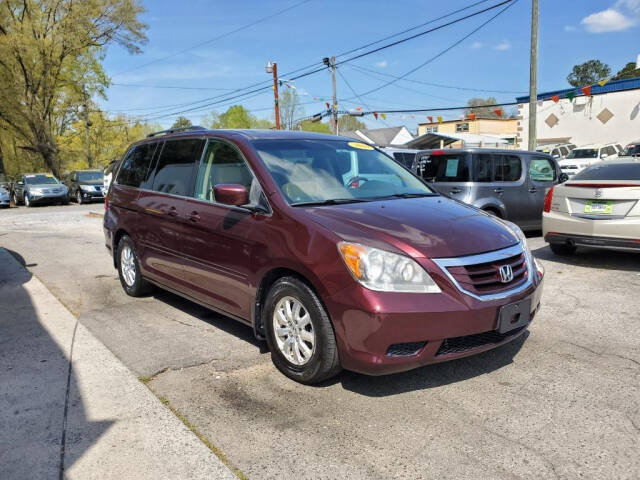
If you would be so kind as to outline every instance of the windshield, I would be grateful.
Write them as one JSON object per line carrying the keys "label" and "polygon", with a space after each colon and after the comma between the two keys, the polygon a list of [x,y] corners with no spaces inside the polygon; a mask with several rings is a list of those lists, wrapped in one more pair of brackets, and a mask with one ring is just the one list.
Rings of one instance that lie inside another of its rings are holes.
{"label": "windshield", "polygon": [[77,172],[77,181],[80,183],[98,183],[102,182],[103,178],[103,173],[98,171],[87,171],[85,172]]}
{"label": "windshield", "polygon": [[624,156],[629,156],[640,155],[640,144],[635,144],[637,145],[628,145],[624,150],[622,154]]}
{"label": "windshield", "polygon": [[25,175],[25,180],[26,184],[32,185],[49,184],[59,184],[58,180],[52,175],[48,174],[32,174],[28,175]]}
{"label": "windshield", "polygon": [[292,205],[300,204],[367,201],[385,198],[438,195],[404,168],[388,157],[367,144],[342,140],[256,140],[253,145],[266,165],[285,198]]}
{"label": "windshield", "polygon": [[640,181],[640,163],[615,163],[603,162],[596,165],[586,168],[574,176],[572,180],[613,180],[622,181],[635,180]]}
{"label": "windshield", "polygon": [[597,158],[598,156],[598,150],[596,149],[575,149],[571,151],[571,153],[566,157],[570,159],[575,158]]}

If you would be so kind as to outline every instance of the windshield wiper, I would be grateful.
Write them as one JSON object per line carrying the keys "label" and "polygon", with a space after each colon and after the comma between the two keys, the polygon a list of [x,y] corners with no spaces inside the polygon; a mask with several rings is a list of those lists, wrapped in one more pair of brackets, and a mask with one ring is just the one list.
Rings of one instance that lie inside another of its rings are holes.
{"label": "windshield wiper", "polygon": [[361,202],[370,201],[370,200],[354,198],[343,198],[341,199],[331,199],[314,201],[300,202],[292,203],[291,206],[315,206],[332,205],[336,205]]}
{"label": "windshield wiper", "polygon": [[378,197],[374,197],[376,200],[390,198],[415,198],[426,197],[439,196],[440,194],[434,192],[428,193],[411,193],[408,192],[404,193],[399,193],[382,196]]}

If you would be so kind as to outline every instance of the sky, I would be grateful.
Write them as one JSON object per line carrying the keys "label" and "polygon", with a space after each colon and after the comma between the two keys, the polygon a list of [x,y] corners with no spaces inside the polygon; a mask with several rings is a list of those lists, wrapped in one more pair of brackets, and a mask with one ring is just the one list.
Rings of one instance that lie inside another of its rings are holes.
{"label": "sky", "polygon": [[[280,78],[288,79],[286,73],[315,64],[320,68],[323,57],[340,54],[477,3],[475,7],[417,29],[404,36],[417,33],[496,4],[503,0],[394,1],[370,0],[245,0],[237,2],[204,0],[145,0],[142,21],[148,25],[148,41],[137,56],[118,46],[109,46],[103,66],[113,83],[107,91],[107,100],[97,100],[105,112],[139,116],[168,128],[182,110],[194,109],[184,114],[195,124],[203,123],[204,116],[214,110],[222,113],[232,104],[242,104],[260,118],[273,118],[273,95],[270,88],[246,98],[225,100],[233,90],[262,82],[267,85],[271,78],[265,71],[267,61],[277,62]],[[519,0],[485,26],[471,33],[503,8],[502,7],[338,66],[337,84],[339,110],[375,110],[462,107],[470,97],[494,97],[500,102],[511,102],[528,91],[531,0]],[[538,92],[568,87],[566,78],[573,65],[595,58],[609,64],[614,73],[640,55],[640,0],[540,0]],[[331,97],[331,74],[327,69],[291,82],[303,103],[301,117],[325,110],[324,100]],[[368,128],[405,125],[414,133],[418,122],[426,121],[426,113],[387,115],[387,119],[364,117]],[[363,96],[397,76],[402,76],[434,57],[438,57],[405,77],[416,82],[402,80]],[[461,111],[428,114],[459,119]]]}

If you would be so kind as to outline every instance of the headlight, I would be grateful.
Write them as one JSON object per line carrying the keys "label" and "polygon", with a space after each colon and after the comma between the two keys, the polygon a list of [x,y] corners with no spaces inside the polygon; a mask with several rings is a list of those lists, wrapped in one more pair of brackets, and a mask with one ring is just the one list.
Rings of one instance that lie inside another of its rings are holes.
{"label": "headlight", "polygon": [[441,293],[440,288],[420,265],[410,258],[356,243],[339,242],[338,249],[348,269],[354,278],[364,287],[374,291],[428,293]]}
{"label": "headlight", "polygon": [[94,190],[93,186],[87,185],[80,185],[80,189],[84,191],[92,191]]}

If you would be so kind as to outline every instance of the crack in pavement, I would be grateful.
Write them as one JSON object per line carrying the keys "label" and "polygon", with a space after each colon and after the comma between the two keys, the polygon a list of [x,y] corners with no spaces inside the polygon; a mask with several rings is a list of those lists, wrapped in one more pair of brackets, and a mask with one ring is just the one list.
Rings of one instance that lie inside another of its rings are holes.
{"label": "crack in pavement", "polygon": [[632,358],[623,355],[610,353],[604,353],[598,352],[585,346],[568,341],[564,341],[566,343],[584,350],[593,354],[597,356],[604,357],[615,357],[632,362],[639,366],[640,366],[640,362]]}

